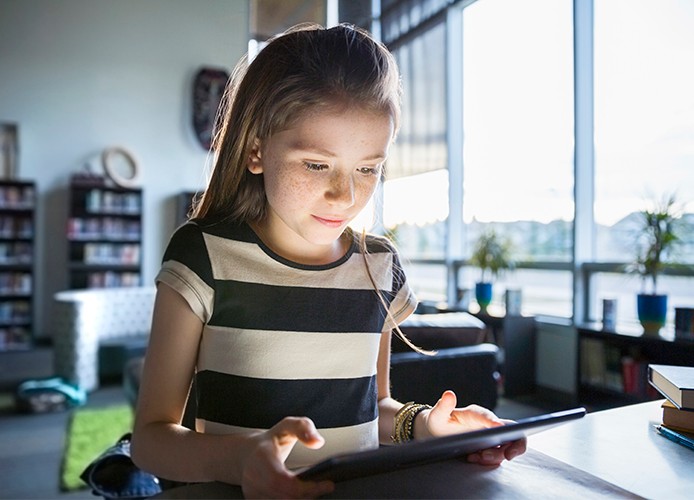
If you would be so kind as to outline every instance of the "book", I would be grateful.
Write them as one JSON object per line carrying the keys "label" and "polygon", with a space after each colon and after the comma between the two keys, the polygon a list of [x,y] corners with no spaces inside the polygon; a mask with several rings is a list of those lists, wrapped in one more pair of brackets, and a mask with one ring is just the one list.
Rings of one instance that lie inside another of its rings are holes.
{"label": "book", "polygon": [[675,430],[669,428],[664,425],[655,426],[660,435],[672,441],[694,450],[694,434],[689,433],[679,432]]}
{"label": "book", "polygon": [[648,367],[648,381],[654,387],[664,396],[669,400],[679,409],[687,409],[694,410],[694,367],[667,365],[650,364]]}
{"label": "book", "polygon": [[583,338],[581,341],[582,382],[593,385],[600,386],[604,386],[606,373],[605,354],[604,344],[600,340],[589,338]]}
{"label": "book", "polygon": [[663,412],[662,423],[668,427],[677,430],[694,433],[694,410],[680,409],[673,405],[669,400],[665,400],[662,405]]}
{"label": "book", "polygon": [[604,374],[604,386],[609,389],[618,392],[624,392],[625,388],[624,385],[622,367],[622,357],[620,347],[609,345],[604,345],[605,354],[604,363],[605,361]]}
{"label": "book", "polygon": [[633,357],[629,356],[623,356],[621,360],[621,366],[624,392],[628,394],[638,394],[637,381],[637,364]]}

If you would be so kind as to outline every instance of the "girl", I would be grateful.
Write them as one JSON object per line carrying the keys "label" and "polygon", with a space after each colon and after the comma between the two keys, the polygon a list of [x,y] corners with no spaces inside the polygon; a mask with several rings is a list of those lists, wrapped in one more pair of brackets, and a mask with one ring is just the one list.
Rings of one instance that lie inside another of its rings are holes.
{"label": "girl", "polygon": [[[400,80],[392,55],[365,32],[345,25],[328,29],[301,26],[271,40],[250,65],[237,65],[226,98],[227,113],[216,137],[214,173],[191,221],[177,229],[166,251],[160,273],[150,343],[145,364],[132,443],[133,458],[140,467],[167,479],[190,482],[219,481],[241,485],[246,497],[314,497],[333,491],[332,482],[301,482],[292,470],[339,453],[503,424],[491,411],[475,406],[456,410],[456,396],[448,390],[434,407],[394,401],[389,392],[390,332],[415,309],[416,303],[401,269],[395,249],[384,238],[354,234],[347,226],[367,204],[383,174],[383,166],[400,121]],[[525,451],[524,440],[468,456],[471,461],[495,465]],[[197,402],[196,431],[180,425],[193,377]]]}

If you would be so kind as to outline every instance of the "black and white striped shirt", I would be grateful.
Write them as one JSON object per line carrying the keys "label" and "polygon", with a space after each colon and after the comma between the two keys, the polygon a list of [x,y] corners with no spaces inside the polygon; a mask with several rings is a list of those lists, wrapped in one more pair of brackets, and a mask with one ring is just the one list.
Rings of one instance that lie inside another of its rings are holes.
{"label": "black and white striped shirt", "polygon": [[[199,431],[211,433],[234,433],[269,428],[286,416],[309,416],[327,442],[321,450],[310,450],[298,443],[287,461],[289,467],[308,465],[335,454],[378,446],[376,366],[381,332],[390,330],[414,311],[416,301],[407,284],[395,249],[384,238],[368,235],[366,240],[367,252],[363,254],[356,235],[349,231],[353,244],[344,256],[333,264],[314,266],[293,263],[272,252],[246,224],[188,222],[175,232],[165,253],[161,270],[156,280],[167,284],[180,293],[204,324],[197,364],[198,411],[196,424]],[[365,259],[381,294],[389,308],[392,319],[388,319],[366,270]]]}

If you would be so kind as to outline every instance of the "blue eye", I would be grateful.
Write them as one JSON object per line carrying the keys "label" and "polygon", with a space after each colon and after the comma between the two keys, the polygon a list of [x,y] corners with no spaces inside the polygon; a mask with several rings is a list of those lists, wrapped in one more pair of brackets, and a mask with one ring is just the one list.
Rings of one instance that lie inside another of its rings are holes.
{"label": "blue eye", "polygon": [[321,171],[327,169],[327,165],[318,163],[307,162],[303,162],[307,170],[314,171]]}

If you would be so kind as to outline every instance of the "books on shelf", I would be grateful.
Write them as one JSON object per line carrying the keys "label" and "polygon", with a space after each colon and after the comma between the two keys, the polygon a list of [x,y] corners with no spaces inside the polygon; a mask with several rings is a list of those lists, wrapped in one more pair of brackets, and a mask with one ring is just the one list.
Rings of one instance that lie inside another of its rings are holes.
{"label": "books on shelf", "polygon": [[581,382],[597,388],[625,394],[638,399],[655,399],[659,397],[658,393],[647,381],[648,362],[640,352],[632,350],[628,353],[618,346],[608,344],[598,339],[584,338],[581,342]]}
{"label": "books on shelf", "polygon": [[607,345],[599,340],[587,338],[582,340],[582,361],[583,365],[581,370],[583,382],[596,386],[603,387],[618,392],[624,391],[624,385],[621,361],[621,354],[619,348]]}
{"label": "books on shelf", "polygon": [[694,410],[694,367],[668,365],[650,364],[648,367],[648,381],[654,387],[664,396],[673,403],[673,405],[680,409],[685,409]]}
{"label": "books on shelf", "polygon": [[694,410],[680,409],[673,405],[669,400],[665,400],[662,405],[663,412],[662,423],[668,427],[677,430],[694,433]]}

